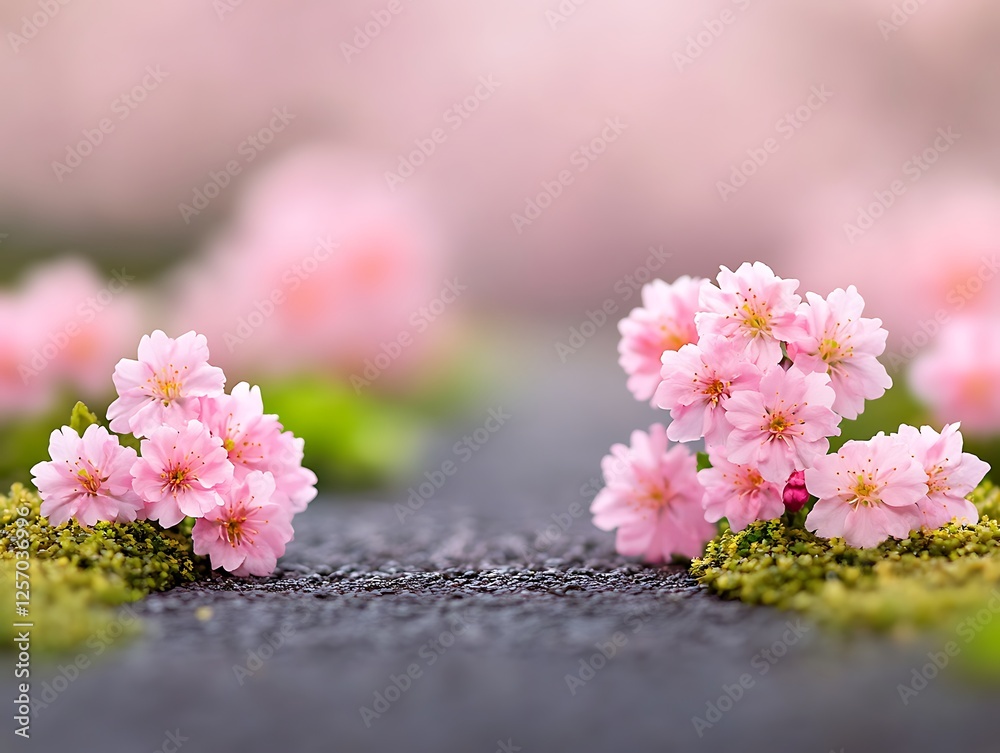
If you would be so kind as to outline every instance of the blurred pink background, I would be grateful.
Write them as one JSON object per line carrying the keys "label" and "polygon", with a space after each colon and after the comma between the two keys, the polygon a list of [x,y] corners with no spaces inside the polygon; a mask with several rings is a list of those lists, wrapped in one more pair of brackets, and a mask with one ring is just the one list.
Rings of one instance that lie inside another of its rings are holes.
{"label": "blurred pink background", "polygon": [[[143,273],[134,294],[145,302],[145,315],[126,318],[137,332],[119,332],[121,353],[149,325],[198,328],[221,338],[324,232],[336,235],[346,252],[300,288],[234,359],[353,373],[454,277],[468,287],[459,304],[391,369],[396,374],[437,354],[452,337],[456,312],[504,318],[544,317],[571,325],[616,292],[615,284],[645,263],[653,246],[669,250],[669,262],[655,274],[670,281],[683,274],[713,276],[720,265],[760,259],[819,293],[854,282],[891,331],[890,353],[902,354],[929,317],[962,313],[996,318],[1000,291],[992,275],[959,306],[954,292],[1000,250],[1000,6],[989,2],[721,0],[692,4],[582,0],[488,3],[392,0],[338,4],[308,0],[291,5],[223,0],[148,5],[109,0],[98,3],[11,0],[0,7],[0,87],[5,105],[0,128],[0,253],[5,283],[25,280],[27,266],[67,251],[91,259],[103,275],[122,263]],[[7,354],[0,377],[8,387],[19,360]],[[27,328],[28,317],[4,314],[4,330]]]}

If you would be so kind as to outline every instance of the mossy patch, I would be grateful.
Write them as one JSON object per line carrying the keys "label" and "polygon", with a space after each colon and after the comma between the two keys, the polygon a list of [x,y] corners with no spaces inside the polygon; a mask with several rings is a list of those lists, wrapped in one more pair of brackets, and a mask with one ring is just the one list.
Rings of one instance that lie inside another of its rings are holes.
{"label": "mossy patch", "polygon": [[[190,536],[190,522],[173,531],[161,529],[145,521],[128,524],[99,523],[90,529],[72,522],[54,527],[40,514],[40,498],[23,485],[15,484],[6,496],[0,495],[0,598],[3,613],[13,616],[15,607],[15,566],[19,526],[28,532],[30,603],[27,620],[34,624],[32,635],[33,645],[43,650],[66,650],[79,645],[117,619],[116,607],[194,579],[204,567],[193,554]],[[0,639],[5,647],[10,647],[13,619],[4,619],[0,624]],[[19,524],[18,509],[30,511]]]}
{"label": "mossy patch", "polygon": [[820,623],[845,627],[858,627],[907,633],[916,629],[953,627],[964,616],[984,607],[1000,584],[1000,489],[985,481],[970,497],[983,515],[974,527],[952,523],[938,530],[913,532],[907,540],[890,540],[875,548],[866,550],[849,547],[839,538],[824,540],[803,529],[802,518],[757,522],[738,532],[726,531],[709,544],[703,557],[692,562],[691,573],[703,584],[723,597],[801,611]]}

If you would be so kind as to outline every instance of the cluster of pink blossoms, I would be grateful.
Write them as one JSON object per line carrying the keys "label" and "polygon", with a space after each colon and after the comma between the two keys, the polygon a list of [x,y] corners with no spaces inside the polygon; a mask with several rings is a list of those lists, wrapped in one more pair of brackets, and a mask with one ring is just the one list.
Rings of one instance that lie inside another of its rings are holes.
{"label": "cluster of pink blossoms", "polygon": [[[606,485],[593,502],[594,524],[605,531],[617,528],[617,551],[656,562],[699,555],[723,517],[734,530],[804,508],[811,496],[818,498],[806,518],[806,528],[824,537],[843,537],[850,546],[873,547],[891,537],[904,538],[920,527],[936,528],[954,519],[972,524],[979,519],[974,506],[965,499],[990,469],[987,464],[962,450],[963,439],[955,423],[941,431],[903,426],[894,435],[849,442],[831,455],[829,438],[840,434],[840,420],[858,418],[866,401],[880,397],[893,383],[879,359],[888,337],[880,319],[862,317],[864,301],[854,286],[833,291],[825,298],[812,293],[797,295],[798,281],[779,278],[764,263],[744,263],[735,272],[723,267],[716,281],[683,277],[671,285],[657,280],[643,290],[643,304],[620,323],[620,360],[633,396],[670,412],[671,422],[633,433],[631,446],[615,445],[602,465]],[[699,471],[695,455],[682,443],[704,441],[710,466]]]}
{"label": "cluster of pink blossoms", "polygon": [[187,517],[196,519],[192,532],[195,553],[210,556],[212,566],[241,575],[270,575],[293,535],[292,518],[316,496],[316,475],[302,466],[304,442],[283,429],[276,416],[264,413],[260,389],[241,381],[226,395],[224,371],[210,364],[206,337],[190,332],[175,339],[158,330],[141,338],[137,360],[121,359],[112,377],[119,396],[107,410],[111,431],[141,438],[140,453],[120,443],[119,437],[98,424],[87,427],[82,436],[68,426],[52,432],[48,460],[32,467],[33,480],[43,500],[41,511],[54,526],[73,519],[88,527],[100,521],[125,522],[147,519],[171,528]]}

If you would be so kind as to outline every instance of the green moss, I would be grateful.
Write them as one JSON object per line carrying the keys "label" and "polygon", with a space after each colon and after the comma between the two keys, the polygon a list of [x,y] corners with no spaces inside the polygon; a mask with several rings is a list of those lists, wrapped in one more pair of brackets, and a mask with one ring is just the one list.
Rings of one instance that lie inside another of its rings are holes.
{"label": "green moss", "polygon": [[[117,619],[116,607],[139,599],[151,592],[164,590],[195,578],[200,569],[191,549],[190,523],[180,531],[164,531],[145,521],[128,524],[99,523],[92,528],[83,527],[73,522],[53,527],[39,512],[41,502],[36,493],[16,483],[7,496],[0,495],[0,598],[8,615],[13,612],[16,555],[19,527],[28,532],[30,603],[28,620],[34,623],[33,642],[36,648],[55,650],[69,649],[82,643]],[[10,647],[11,621],[5,620],[0,623],[0,638],[4,647]],[[29,512],[20,526],[18,510]]]}
{"label": "green moss", "polygon": [[781,520],[754,523],[739,532],[726,531],[710,543],[703,557],[692,562],[691,572],[703,584],[724,597],[801,611],[824,624],[903,632],[930,627],[947,628],[986,603],[1000,583],[1000,491],[987,481],[970,497],[983,515],[976,526],[949,525],[936,531],[914,532],[904,541],[889,540],[877,548],[865,550],[848,547],[841,539],[824,540],[802,529],[800,516],[796,522]]}

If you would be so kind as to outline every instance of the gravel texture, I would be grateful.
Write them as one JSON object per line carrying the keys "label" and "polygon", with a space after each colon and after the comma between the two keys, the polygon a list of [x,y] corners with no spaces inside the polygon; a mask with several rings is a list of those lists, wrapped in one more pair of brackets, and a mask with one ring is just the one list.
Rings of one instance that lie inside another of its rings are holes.
{"label": "gravel texture", "polygon": [[[654,419],[650,412],[630,402],[613,367],[613,342],[600,341],[574,365],[551,369],[551,352],[539,353],[540,372],[524,375],[532,387],[483,404],[482,421],[491,407],[502,406],[511,416],[467,461],[455,453],[452,438],[435,446],[425,467],[431,472],[451,458],[459,469],[421,509],[401,522],[395,506],[408,498],[406,489],[374,499],[321,499],[296,522],[297,537],[273,578],[241,580],[222,578],[152,596],[136,608],[147,626],[143,637],[107,650],[102,636],[81,652],[93,664],[66,681],[73,656],[34,665],[35,697],[49,684],[61,692],[35,717],[30,744],[5,732],[0,750],[172,751],[179,735],[183,753],[242,751],[432,751],[436,753],[592,751],[941,751],[991,748],[998,690],[971,686],[950,667],[904,706],[896,688],[940,646],[915,641],[904,646],[873,637],[842,640],[778,611],[722,601],[699,589],[680,567],[643,567],[614,555],[611,536],[592,529],[586,511],[599,458],[610,444]],[[3,698],[15,697],[12,670],[0,677]],[[712,724],[696,731],[695,715]],[[457,436],[477,427],[475,417]]]}

